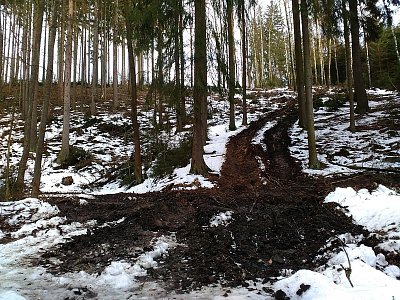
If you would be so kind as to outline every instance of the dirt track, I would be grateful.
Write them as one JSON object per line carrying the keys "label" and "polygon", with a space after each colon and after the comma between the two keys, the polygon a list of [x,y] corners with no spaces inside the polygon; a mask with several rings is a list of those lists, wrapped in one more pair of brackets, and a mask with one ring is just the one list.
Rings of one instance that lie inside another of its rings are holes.
{"label": "dirt track", "polygon": [[[132,263],[142,250],[146,250],[152,237],[175,232],[179,246],[171,250],[159,268],[148,271],[150,275],[144,280],[158,280],[163,282],[166,288],[182,292],[208,284],[219,282],[229,286],[246,285],[245,280],[259,278],[267,280],[280,274],[282,269],[313,269],[319,262],[313,261],[319,250],[332,235],[348,232],[363,234],[362,228],[354,225],[348,217],[338,211],[334,205],[322,205],[323,197],[337,185],[371,184],[374,175],[359,176],[355,178],[329,179],[315,179],[305,176],[297,162],[290,156],[288,148],[290,141],[286,130],[296,119],[292,103],[287,108],[268,114],[232,139],[228,144],[226,160],[218,180],[218,187],[210,190],[184,191],[168,191],[141,195],[123,194],[98,196],[86,206],[77,205],[78,199],[61,197],[48,200],[55,203],[69,220],[82,222],[94,219],[99,223],[115,221],[125,216],[125,221],[115,225],[94,230],[90,234],[76,237],[70,242],[44,255],[40,263],[55,273],[85,270],[90,273],[101,272],[111,261],[123,259]],[[279,118],[278,124],[264,134],[267,152],[260,145],[251,145],[251,140],[267,121]],[[210,227],[209,222],[214,214],[229,211],[233,211],[233,220],[228,226]],[[50,262],[52,257],[58,257],[63,263],[57,265]],[[260,158],[267,169],[261,171],[256,157]]]}

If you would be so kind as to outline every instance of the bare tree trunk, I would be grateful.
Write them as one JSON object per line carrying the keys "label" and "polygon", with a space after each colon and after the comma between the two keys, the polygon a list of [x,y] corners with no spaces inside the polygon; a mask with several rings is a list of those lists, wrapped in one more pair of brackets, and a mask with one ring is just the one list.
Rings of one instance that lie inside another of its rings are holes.
{"label": "bare tree trunk", "polygon": [[400,56],[399,49],[398,45],[397,38],[394,31],[393,26],[389,26],[391,27],[391,31],[394,41],[395,48],[398,61],[400,64]]}
{"label": "bare tree trunk", "polygon": [[180,99],[182,111],[181,112],[182,121],[182,125],[185,125],[186,121],[186,104],[184,92],[185,88],[185,67],[184,46],[184,40],[183,33],[184,27],[183,23],[184,19],[183,0],[179,0],[179,33],[180,63],[181,71],[180,69],[181,80],[180,78],[181,93],[180,95],[181,99]]}
{"label": "bare tree trunk", "polygon": [[296,73],[296,81],[298,100],[298,105],[299,109],[298,113],[299,117],[299,126],[306,129],[306,112],[304,92],[304,69],[302,49],[301,38],[300,15],[299,4],[298,0],[292,0],[293,25],[294,33],[295,51]]}
{"label": "bare tree trunk", "polygon": [[118,14],[117,7],[118,9],[118,0],[117,0],[116,4],[114,8],[114,26],[113,47],[113,105],[114,109],[115,109],[119,107],[118,91],[118,49],[117,38],[118,34],[117,30]]}
{"label": "bare tree trunk", "polygon": [[58,41],[58,77],[59,95],[59,99],[63,99],[63,94],[64,94],[63,90],[64,86],[64,54],[65,36],[64,23],[65,25],[64,18],[64,1],[61,1],[61,6],[60,11],[62,12],[60,16],[60,23],[59,32],[60,32],[58,36],[59,40]]}
{"label": "bare tree trunk", "polygon": [[97,1],[95,1],[94,4],[94,18],[93,39],[93,64],[92,71],[93,69],[92,80],[92,91],[90,107],[90,111],[91,115],[96,115],[97,111],[96,106],[97,91],[98,79],[98,62],[99,48],[98,50],[99,44],[98,19],[98,12]]}
{"label": "bare tree trunk", "polygon": [[229,130],[236,130],[235,119],[235,101],[234,97],[235,93],[235,51],[233,27],[234,26],[233,22],[233,0],[227,0],[227,15],[228,37],[228,45],[229,67],[228,88],[229,108],[230,106],[229,113],[230,119],[229,126]]}
{"label": "bare tree trunk", "polygon": [[264,65],[264,35],[261,14],[261,7],[259,7],[260,14],[259,15],[260,36],[260,58],[259,56],[260,61],[259,65],[260,69],[260,71],[259,75],[261,87],[264,88]]}
{"label": "bare tree trunk", "polygon": [[359,1],[353,0],[348,1],[349,5],[349,15],[352,46],[353,68],[354,92],[354,96],[357,103],[356,112],[360,114],[365,114],[369,109],[368,100],[365,88],[362,69],[360,44],[359,37],[360,29],[359,31],[358,9],[357,2]]}
{"label": "bare tree trunk", "polygon": [[[136,184],[141,183],[143,178],[142,173],[141,148],[140,139],[139,125],[137,117],[137,96],[136,75],[135,60],[133,48],[133,29],[130,27],[132,26],[127,17],[125,16],[127,36],[128,57],[129,65],[129,72],[131,88],[131,116],[133,128],[134,155],[134,164],[135,180]],[[126,12],[129,4],[125,3]]]}
{"label": "bare tree trunk", "polygon": [[203,138],[204,131],[202,119],[202,112],[204,105],[203,103],[207,101],[207,73],[206,38],[206,5],[204,0],[195,0],[195,46],[194,65],[195,69],[194,76],[194,90],[193,94],[194,98],[194,118],[193,131],[192,154],[191,166],[190,173],[205,175],[208,173],[208,168],[204,161],[203,154],[204,150],[203,145]]}
{"label": "bare tree trunk", "polygon": [[126,85],[126,68],[125,63],[126,59],[125,50],[125,41],[126,40],[122,39],[121,48],[122,53],[121,57],[122,63],[121,62],[122,67],[121,74],[121,85]]}
{"label": "bare tree trunk", "polygon": [[334,39],[334,55],[335,61],[336,77],[336,84],[339,84],[340,81],[339,76],[338,59],[337,58],[337,48],[336,39]]}
{"label": "bare tree trunk", "polygon": [[332,50],[332,38],[329,37],[328,39],[327,46],[328,53],[327,64],[327,85],[329,89],[331,85],[331,68]]}
{"label": "bare tree trunk", "polygon": [[163,124],[163,109],[164,111],[163,104],[164,97],[163,92],[164,78],[163,67],[164,63],[163,46],[163,38],[164,40],[163,34],[161,29],[157,36],[157,53],[158,51],[157,64],[158,72],[157,76],[157,80],[158,102],[158,124],[159,128],[162,128]]}
{"label": "bare tree trunk", "polygon": [[345,43],[346,65],[346,82],[348,93],[350,108],[350,132],[356,132],[355,123],[354,103],[353,82],[352,58],[351,48],[350,47],[349,26],[348,17],[349,19],[348,12],[346,6],[346,0],[342,0],[342,13],[343,17],[344,35]]}
{"label": "bare tree trunk", "polygon": [[21,22],[22,22],[19,18],[18,23],[18,31],[16,41],[16,57],[15,80],[20,79],[21,79],[22,75],[20,70],[21,62],[20,64],[21,58],[20,53],[21,35]]}
{"label": "bare tree trunk", "polygon": [[[194,57],[193,52],[194,54],[193,45],[193,23],[191,27],[190,25],[190,87],[193,88],[194,86]],[[192,12],[192,9],[191,10]],[[193,13],[192,14],[193,16]]]}
{"label": "bare tree trunk", "polygon": [[[79,71],[78,68],[78,43],[79,39],[78,32],[77,30],[74,35],[73,48],[73,60],[72,87],[73,85],[72,94],[72,107],[75,111],[77,104],[77,75]],[[80,67],[83,64],[79,64]],[[73,4],[76,6],[76,3]],[[75,11],[75,6],[74,9]]]}
{"label": "bare tree trunk", "polygon": [[[33,111],[37,109],[37,91],[39,71],[40,49],[44,4],[44,0],[41,0],[34,4],[34,31],[33,35],[34,37],[32,51],[32,61],[31,78],[29,86],[29,100],[24,128],[24,134],[23,151],[19,166],[16,184],[17,193],[22,193],[24,189],[24,180],[26,167],[31,146],[31,137],[32,139],[31,131],[33,126],[36,135],[37,118]],[[33,119],[34,116],[36,119]]]}
{"label": "bare tree trunk", "polygon": [[286,20],[287,27],[288,29],[288,44],[290,68],[291,79],[292,83],[292,87],[294,86],[295,91],[296,89],[296,77],[294,67],[293,51],[292,40],[292,36],[291,31],[292,33],[292,27],[290,21],[290,17],[289,19],[290,14],[287,1],[289,0],[284,0],[284,5]]}
{"label": "bare tree trunk", "polygon": [[[47,36],[47,23],[46,19],[43,20],[44,26],[44,39],[43,46],[44,44],[43,55],[43,64],[42,62],[43,68],[46,64],[46,54]],[[42,75],[42,83],[46,82],[45,81],[45,73],[46,73],[43,69]]]}
{"label": "bare tree trunk", "polygon": [[176,116],[177,117],[176,122],[176,129],[179,133],[183,128],[183,118],[182,116],[184,108],[181,102],[181,95],[182,91],[181,86],[181,81],[180,70],[181,72],[180,63],[180,23],[181,16],[180,10],[181,12],[180,5],[180,0],[176,2],[175,21],[176,27],[174,33],[174,39],[175,47],[174,52],[175,74],[175,95],[174,93],[175,98]]}
{"label": "bare tree trunk", "polygon": [[[4,68],[3,66],[5,72],[4,77],[4,82],[7,82],[9,76],[8,72],[9,70],[10,60],[11,62],[10,52],[11,44],[8,42],[7,44],[6,42],[7,50],[5,54],[5,63]],[[10,41],[13,32],[12,30],[8,30],[8,36],[7,41]],[[5,23],[4,26],[6,29],[6,24],[8,23]],[[11,23],[11,18],[13,17],[9,17]],[[6,21],[6,18],[5,19]],[[3,42],[4,44],[4,41]],[[4,48],[4,45],[3,46]]]}
{"label": "bare tree trunk", "polygon": [[11,30],[12,34],[12,38],[10,42],[12,50],[11,51],[11,55],[10,60],[11,58],[10,67],[10,78],[9,80],[10,86],[14,84],[15,84],[16,79],[15,72],[15,66],[17,58],[17,52],[18,54],[17,46],[18,40],[17,42],[16,23],[16,14],[13,15],[12,28]]}
{"label": "bare tree trunk", "polygon": [[81,58],[82,65],[81,70],[81,75],[80,79],[81,83],[81,89],[80,87],[81,92],[80,109],[81,113],[83,111],[84,105],[84,100],[82,99],[86,98],[86,82],[87,84],[86,75],[86,67],[87,61],[86,52],[87,47],[86,32],[87,32],[85,27],[82,28],[81,43],[82,47]]}
{"label": "bare tree trunk", "polygon": [[71,85],[71,75],[72,53],[72,36],[73,34],[72,21],[74,13],[74,0],[69,0],[68,13],[67,31],[66,52],[65,70],[64,89],[64,104],[63,119],[62,142],[62,147],[57,159],[57,162],[62,165],[66,160],[69,156],[70,151],[69,147],[70,147],[69,141],[70,119],[71,99],[70,95]]}
{"label": "bare tree trunk", "polygon": [[242,103],[243,116],[242,125],[247,125],[247,103],[246,99],[247,87],[247,73],[246,75],[247,67],[247,53],[246,32],[246,27],[245,0],[244,2],[243,0],[241,9],[242,33],[242,90],[243,88],[242,95]]}
{"label": "bare tree trunk", "polygon": [[23,84],[22,89],[22,94],[20,106],[21,108],[22,114],[25,120],[27,119],[28,113],[29,102],[28,98],[29,92],[29,84],[31,52],[30,50],[32,46],[30,42],[31,38],[31,26],[32,22],[31,17],[31,3],[27,3],[28,8],[27,9],[26,14],[23,19],[23,25],[22,48],[22,80]]}
{"label": "bare tree trunk", "polygon": [[3,28],[1,20],[2,12],[2,6],[0,6],[0,96],[2,99],[3,95],[3,79],[4,63],[3,50],[4,46],[3,41],[4,35]]}
{"label": "bare tree trunk", "polygon": [[317,156],[316,147],[315,131],[314,124],[313,106],[312,83],[312,73],[310,51],[309,23],[308,18],[307,0],[301,0],[301,17],[302,25],[303,41],[304,63],[304,73],[305,81],[306,101],[307,125],[308,144],[309,156],[309,167],[313,169],[319,168],[320,166]]}
{"label": "bare tree trunk", "polygon": [[5,178],[5,200],[8,200],[12,198],[10,174],[10,165],[11,155],[12,137],[12,133],[14,128],[15,116],[15,106],[13,106],[13,109],[11,117],[10,127],[10,131],[8,136],[7,147],[7,160],[5,168],[5,172],[4,176]]}
{"label": "bare tree trunk", "polygon": [[54,50],[56,34],[57,19],[57,15],[59,4],[58,0],[53,0],[51,9],[49,34],[48,49],[48,54],[46,74],[46,79],[44,89],[43,105],[41,115],[41,119],[39,127],[38,138],[35,161],[34,172],[32,184],[32,197],[38,197],[40,190],[41,170],[42,158],[44,150],[44,140],[49,109],[51,87],[52,83],[53,75]]}
{"label": "bare tree trunk", "polygon": [[368,78],[367,87],[370,88],[372,86],[371,73],[370,59],[369,50],[368,42],[366,36],[365,31],[364,33],[364,37],[366,53],[366,60],[367,64]]}
{"label": "bare tree trunk", "polygon": [[37,141],[37,135],[38,109],[37,111],[38,103],[38,90],[39,86],[38,82],[39,78],[40,62],[40,54],[43,21],[44,9],[45,5],[44,0],[39,0],[38,3],[40,11],[35,16],[34,23],[34,27],[33,46],[32,69],[34,69],[35,77],[32,76],[33,79],[32,84],[32,89],[29,95],[33,95],[32,100],[32,112],[30,130],[30,150],[35,152]]}

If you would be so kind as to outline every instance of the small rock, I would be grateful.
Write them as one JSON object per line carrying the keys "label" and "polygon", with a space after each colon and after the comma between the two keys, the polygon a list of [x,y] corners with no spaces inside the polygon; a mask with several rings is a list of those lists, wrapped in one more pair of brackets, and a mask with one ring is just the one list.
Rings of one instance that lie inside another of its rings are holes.
{"label": "small rock", "polygon": [[300,296],[311,287],[311,286],[307,284],[303,284],[303,282],[300,286],[299,290],[295,293]]}
{"label": "small rock", "polygon": [[73,176],[66,176],[68,177],[63,177],[62,180],[62,184],[67,186],[68,185],[72,185],[74,182],[73,178],[71,177]]}
{"label": "small rock", "polygon": [[275,292],[274,296],[276,300],[288,300],[290,299],[286,294],[284,291],[280,290],[279,290]]}

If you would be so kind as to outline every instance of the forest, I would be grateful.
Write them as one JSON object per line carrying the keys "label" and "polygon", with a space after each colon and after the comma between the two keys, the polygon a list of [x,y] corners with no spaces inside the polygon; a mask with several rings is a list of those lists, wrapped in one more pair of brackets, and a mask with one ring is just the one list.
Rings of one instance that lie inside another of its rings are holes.
{"label": "forest", "polygon": [[400,49],[399,0],[87,0],[0,0],[0,212],[0,300],[49,299],[307,299],[400,299]]}

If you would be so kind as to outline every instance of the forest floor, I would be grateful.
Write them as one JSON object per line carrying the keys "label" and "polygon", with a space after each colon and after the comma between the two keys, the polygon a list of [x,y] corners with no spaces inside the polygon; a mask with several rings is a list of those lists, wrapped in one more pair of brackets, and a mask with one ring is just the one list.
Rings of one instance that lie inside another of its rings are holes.
{"label": "forest floor", "polygon": [[[170,251],[161,268],[151,269],[151,275],[144,280],[158,279],[169,289],[183,292],[222,281],[227,286],[247,285],[245,281],[258,278],[278,277],[283,269],[297,270],[314,268],[325,261],[311,261],[331,236],[350,232],[354,235],[366,233],[361,226],[355,226],[350,218],[336,209],[336,205],[322,205],[325,196],[337,186],[368,187],[372,189],[377,181],[389,186],[399,186],[398,177],[390,175],[366,174],[341,178],[314,178],[304,174],[300,166],[290,154],[288,147],[289,143],[288,128],[296,119],[292,104],[286,109],[281,110],[252,123],[249,128],[232,138],[228,144],[226,158],[216,188],[191,191],[171,191],[141,195],[123,194],[98,196],[82,209],[77,209],[73,199],[58,198],[46,198],[49,203],[57,205],[69,221],[83,222],[94,219],[100,222],[109,222],[124,218],[124,222],[115,226],[96,229],[89,235],[80,236],[55,251],[46,254],[41,263],[48,266],[51,271],[56,273],[76,271],[101,272],[114,260],[132,261],[132,246],[145,246],[154,232],[158,235],[168,235],[174,232],[180,245]],[[265,133],[264,138],[268,151],[264,152],[261,146],[250,144],[256,133],[271,118],[280,118],[277,125]],[[209,227],[211,217],[227,211],[232,212],[234,221],[222,228]],[[49,266],[49,257],[61,258],[62,263]],[[100,251],[104,244],[108,244],[110,250],[106,256]],[[260,158],[267,171],[260,171],[259,164]]]}
{"label": "forest floor", "polygon": [[[290,130],[297,119],[293,99],[287,99],[286,105],[279,109],[268,112],[230,139],[226,147],[225,160],[219,175],[212,175],[215,187],[192,190],[178,190],[169,185],[159,192],[92,195],[85,205],[81,205],[79,196],[71,194],[45,194],[41,197],[59,209],[58,215],[66,217],[70,225],[77,221],[81,224],[96,220],[98,224],[109,224],[91,229],[87,234],[75,236],[68,241],[46,251],[31,264],[39,265],[56,276],[83,271],[89,274],[102,274],[112,262],[121,261],[132,264],[138,261],[144,251],[156,251],[160,245],[154,245],[155,240],[173,240],[174,247],[168,248],[168,255],[159,258],[157,267],[147,269],[147,276],[136,278],[143,284],[155,282],[162,287],[163,292],[148,298],[166,297],[172,292],[182,294],[208,286],[222,285],[221,296],[230,297],[231,289],[240,286],[261,296],[285,299],[285,292],[271,290],[269,286],[283,275],[289,275],[301,269],[313,270],[327,263],[326,246],[328,240],[346,233],[365,236],[359,243],[373,248],[381,242],[341,210],[339,204],[323,203],[326,196],[337,187],[346,187],[375,189],[378,183],[399,191],[400,186],[399,173],[365,170],[361,173],[331,176],[311,176],[303,172],[303,165],[291,155],[291,146]],[[74,296],[67,299],[83,299],[96,298],[96,292],[87,287],[74,290]],[[386,258],[390,264],[400,266],[399,253]],[[339,251],[342,245],[339,239],[334,239],[328,249]],[[267,122],[277,122],[267,130],[261,131]],[[388,253],[375,247],[376,253]],[[131,295],[143,295],[138,289]],[[4,231],[9,230],[3,223],[0,227]],[[308,289],[299,288],[300,295]],[[253,141],[259,136],[259,144]]]}

